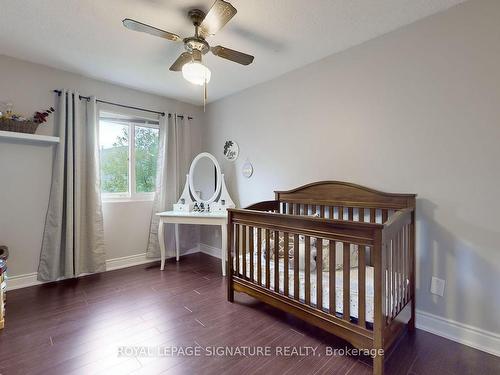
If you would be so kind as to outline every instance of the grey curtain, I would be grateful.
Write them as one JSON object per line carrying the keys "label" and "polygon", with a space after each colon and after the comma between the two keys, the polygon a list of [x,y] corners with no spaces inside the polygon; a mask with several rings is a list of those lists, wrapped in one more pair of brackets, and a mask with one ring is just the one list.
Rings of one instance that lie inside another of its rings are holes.
{"label": "grey curtain", "polygon": [[[182,118],[175,115],[170,116],[165,116],[160,119],[159,144],[156,184],[156,190],[151,219],[149,236],[146,253],[148,258],[156,258],[160,256],[160,251],[158,239],[158,218],[155,213],[171,210],[174,203],[176,203],[181,193],[185,183],[185,179],[189,168],[192,156],[191,148],[190,123],[191,121],[186,114]],[[169,224],[165,229],[165,236],[167,257],[174,256],[175,243],[174,230],[174,226]],[[182,237],[192,237],[189,232],[184,231],[180,231],[180,235],[181,243],[187,241],[182,241]]]}
{"label": "grey curtain", "polygon": [[78,92],[62,90],[57,107],[58,116],[56,124],[60,141],[55,150],[49,203],[47,211],[38,271],[38,280],[49,281],[77,276],[84,273],[100,272],[105,270],[105,251],[103,235],[103,221],[100,192],[98,133],[96,102],[94,96],[88,101],[80,101]]}

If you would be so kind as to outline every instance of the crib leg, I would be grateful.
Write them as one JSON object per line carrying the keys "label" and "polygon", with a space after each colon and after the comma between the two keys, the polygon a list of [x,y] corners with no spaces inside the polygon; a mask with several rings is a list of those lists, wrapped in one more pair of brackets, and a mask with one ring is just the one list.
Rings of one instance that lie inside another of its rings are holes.
{"label": "crib leg", "polygon": [[384,355],[381,355],[377,354],[373,360],[373,375],[383,375],[384,373]]}
{"label": "crib leg", "polygon": [[415,272],[416,267],[415,262],[415,213],[413,210],[410,228],[409,251],[410,249],[410,281],[411,313],[411,318],[408,324],[408,332],[415,332],[416,316],[416,296]]}
{"label": "crib leg", "polygon": [[[222,247],[222,251],[227,251],[225,267],[226,265],[227,285],[227,298],[228,302],[234,302],[233,272],[233,256],[231,250],[233,245],[233,238],[232,238],[234,226],[232,224],[232,215],[230,211],[228,214],[228,229],[222,232],[226,234],[227,238],[226,245]],[[238,238],[239,228],[237,229],[236,238]],[[236,245],[240,244],[238,239],[236,241]],[[238,259],[238,257],[235,258]]]}
{"label": "crib leg", "polygon": [[408,322],[408,331],[410,332],[414,332],[415,330],[416,317],[415,310],[415,301],[414,297],[411,301],[411,317],[409,321]]}
{"label": "crib leg", "polygon": [[232,260],[230,257],[230,259],[227,263],[227,298],[228,302],[234,302],[234,297],[233,276],[232,270],[231,268]]}
{"label": "crib leg", "polygon": [[228,284],[227,297],[228,302],[234,302],[234,290],[231,284],[231,282],[232,281],[228,280]]}

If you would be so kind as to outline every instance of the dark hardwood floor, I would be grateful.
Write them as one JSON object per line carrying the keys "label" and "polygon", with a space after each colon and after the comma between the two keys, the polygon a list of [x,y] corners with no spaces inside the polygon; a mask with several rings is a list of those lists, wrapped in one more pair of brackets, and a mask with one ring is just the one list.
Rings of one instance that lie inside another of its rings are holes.
{"label": "dark hardwood floor", "polygon": [[[161,373],[202,374],[371,374],[371,360],[365,357],[324,355],[326,347],[342,348],[351,347],[341,340],[237,292],[234,304],[226,302],[225,281],[220,274],[220,261],[204,254],[194,254],[182,258],[178,264],[169,260],[164,272],[160,272],[158,262],[65,281],[7,292],[7,313],[6,328],[0,332],[0,374],[156,374]],[[416,334],[404,336],[391,354],[386,364],[386,374],[500,374],[500,359],[482,352],[422,331],[417,330]],[[119,346],[159,348],[190,347],[234,346],[284,348],[315,348],[322,356],[223,356],[217,357],[157,356],[118,356]]]}

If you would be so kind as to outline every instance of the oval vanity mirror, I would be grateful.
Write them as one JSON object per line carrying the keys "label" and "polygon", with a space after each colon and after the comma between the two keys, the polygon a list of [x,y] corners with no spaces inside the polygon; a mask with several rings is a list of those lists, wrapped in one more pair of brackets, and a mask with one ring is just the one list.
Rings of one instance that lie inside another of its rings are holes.
{"label": "oval vanity mirror", "polygon": [[220,193],[221,187],[221,171],[218,163],[214,156],[208,153],[201,153],[194,158],[189,171],[189,186],[191,194],[196,202],[211,203],[217,199]]}

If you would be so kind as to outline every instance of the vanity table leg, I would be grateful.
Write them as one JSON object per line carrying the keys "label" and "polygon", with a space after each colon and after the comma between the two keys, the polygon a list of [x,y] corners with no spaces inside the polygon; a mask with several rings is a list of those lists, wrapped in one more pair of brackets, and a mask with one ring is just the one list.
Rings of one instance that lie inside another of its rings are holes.
{"label": "vanity table leg", "polygon": [[226,276],[226,267],[227,247],[227,224],[222,224],[224,225],[221,225],[221,253],[222,273],[223,276]]}
{"label": "vanity table leg", "polygon": [[161,268],[162,272],[164,270],[165,260],[165,254],[166,254],[164,238],[164,223],[162,219],[160,218],[159,222],[158,233],[158,239],[160,248],[161,258]]}
{"label": "vanity table leg", "polygon": [[175,234],[176,252],[176,260],[178,263],[179,259],[179,254],[180,250],[179,241],[179,224],[175,224]]}

